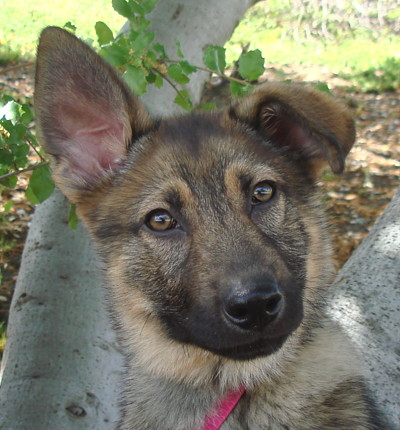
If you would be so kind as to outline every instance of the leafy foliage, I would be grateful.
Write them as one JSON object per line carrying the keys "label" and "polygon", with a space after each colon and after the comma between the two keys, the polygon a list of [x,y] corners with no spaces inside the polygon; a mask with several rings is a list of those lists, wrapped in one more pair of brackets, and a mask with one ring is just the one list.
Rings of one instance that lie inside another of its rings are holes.
{"label": "leafy foliage", "polygon": [[[256,81],[264,71],[264,60],[259,50],[249,51],[242,54],[238,62],[238,72],[244,80],[230,77],[226,74],[227,61],[225,48],[218,46],[209,46],[204,50],[203,66],[192,65],[185,59],[179,41],[176,42],[176,55],[179,60],[173,60],[168,57],[162,44],[154,42],[154,33],[148,30],[150,22],[146,17],[155,7],[159,0],[111,0],[114,10],[129,21],[129,29],[126,33],[115,35],[105,22],[99,21],[94,25],[100,55],[121,73],[126,83],[138,97],[146,92],[149,85],[160,87],[166,82],[176,90],[175,104],[190,112],[194,107],[189,93],[185,87],[190,81],[190,75],[199,70],[205,70],[231,81],[232,96],[239,97],[245,95],[253,87],[246,81]],[[0,186],[11,187],[16,186],[18,173],[32,171],[26,195],[31,204],[37,204],[47,199],[53,191],[54,187],[48,163],[31,130],[33,112],[29,103],[20,103],[8,96],[4,96],[0,105]],[[69,215],[69,226],[76,229],[77,221],[75,210],[72,206]],[[77,28],[69,21],[64,28],[76,34]],[[40,157],[40,162],[31,164],[32,153]],[[87,38],[86,43],[93,46],[93,40]],[[209,109],[213,106],[208,104],[203,109]]]}
{"label": "leafy foliage", "polygon": [[[28,200],[33,204],[43,201],[50,195],[54,187],[47,164],[42,151],[39,147],[35,136],[31,130],[31,126],[33,119],[33,111],[28,103],[19,103],[9,96],[4,96],[0,103],[0,187],[12,187],[16,185],[17,181],[17,177],[19,173],[27,170],[34,170],[28,187],[27,196]],[[37,153],[41,161],[37,164],[31,165],[30,156],[31,152]]]}

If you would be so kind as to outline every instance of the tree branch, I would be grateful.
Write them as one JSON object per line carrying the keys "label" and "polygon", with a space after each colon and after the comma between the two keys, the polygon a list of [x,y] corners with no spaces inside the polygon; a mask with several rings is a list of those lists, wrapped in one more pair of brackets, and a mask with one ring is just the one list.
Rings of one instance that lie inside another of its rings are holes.
{"label": "tree branch", "polygon": [[0,69],[0,74],[4,74],[21,68],[33,66],[34,64],[34,62],[27,62],[25,63],[19,64]]}
{"label": "tree branch", "polygon": [[45,162],[41,162],[23,169],[18,170],[6,173],[7,174],[0,175],[0,181],[13,176],[17,176],[22,173],[30,171],[33,171],[43,166],[49,165],[49,162],[47,161],[43,161]]}

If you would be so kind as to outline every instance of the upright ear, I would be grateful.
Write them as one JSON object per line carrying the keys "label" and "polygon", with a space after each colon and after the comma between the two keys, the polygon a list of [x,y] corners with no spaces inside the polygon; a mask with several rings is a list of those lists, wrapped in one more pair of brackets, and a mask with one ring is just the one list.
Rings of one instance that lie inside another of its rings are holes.
{"label": "upright ear", "polygon": [[334,174],[343,173],[345,159],[355,140],[355,134],[354,121],[346,108],[330,96],[310,88],[294,84],[269,83],[261,86],[231,109],[231,115],[247,123],[274,144],[286,149],[294,159],[302,163],[315,174],[328,162]]}
{"label": "upright ear", "polygon": [[36,73],[35,105],[38,129],[44,148],[52,157],[52,166],[56,182],[67,197],[75,203],[79,198],[79,193],[85,190],[94,188],[105,180],[114,172],[119,169],[126,155],[129,144],[151,127],[151,120],[144,108],[128,89],[111,67],[107,64],[89,47],[70,33],[57,27],[49,27],[42,32],[39,43]]}

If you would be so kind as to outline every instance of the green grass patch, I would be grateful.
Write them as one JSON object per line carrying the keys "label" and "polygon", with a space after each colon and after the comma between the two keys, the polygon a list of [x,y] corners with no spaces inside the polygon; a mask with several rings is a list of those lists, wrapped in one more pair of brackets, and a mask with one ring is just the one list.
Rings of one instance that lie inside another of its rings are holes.
{"label": "green grass patch", "polygon": [[16,52],[25,58],[33,58],[36,53],[36,47],[39,34],[44,27],[51,25],[62,26],[70,20],[78,29],[77,33],[96,40],[96,34],[94,28],[96,21],[105,21],[113,31],[118,31],[126,20],[115,12],[112,7],[111,0],[72,0],[68,1],[60,0],[54,0],[32,1],[14,0],[7,2],[3,2],[1,9],[2,15],[2,22],[0,28],[0,56],[2,51],[7,49],[11,52]]}
{"label": "green grass patch", "polygon": [[227,62],[233,62],[240,54],[242,47],[250,42],[249,49],[260,49],[267,62],[285,65],[312,66],[319,65],[327,68],[334,73],[345,75],[347,79],[352,80],[356,86],[364,86],[364,90],[372,90],[381,91],[398,87],[395,81],[400,74],[399,64],[400,58],[400,36],[392,34],[383,34],[378,38],[374,37],[365,30],[360,30],[341,34],[337,39],[312,38],[308,40],[304,38],[296,39],[292,37],[289,28],[279,24],[277,16],[268,14],[265,5],[261,2],[251,9],[246,15],[235,31],[232,38],[227,45]]}
{"label": "green grass patch", "polygon": [[377,40],[372,40],[365,34],[350,36],[339,41],[331,40],[292,40],[287,36],[282,38],[282,28],[265,28],[258,24],[256,18],[255,22],[244,20],[237,28],[231,40],[227,45],[227,55],[228,61],[233,61],[241,53],[241,46],[250,41],[250,49],[260,49],[267,62],[296,65],[321,65],[327,67],[336,73],[350,71],[359,72],[382,65],[390,57],[400,58],[400,36],[390,36]]}

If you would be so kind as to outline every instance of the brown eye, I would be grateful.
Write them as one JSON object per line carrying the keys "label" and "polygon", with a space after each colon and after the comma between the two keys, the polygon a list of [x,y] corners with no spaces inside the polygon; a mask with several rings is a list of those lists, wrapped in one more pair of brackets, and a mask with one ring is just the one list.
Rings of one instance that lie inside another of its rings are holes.
{"label": "brown eye", "polygon": [[163,209],[156,209],[148,214],[145,223],[150,229],[154,231],[161,232],[169,230],[175,228],[177,224],[176,220],[173,218],[169,212]]}
{"label": "brown eye", "polygon": [[254,205],[265,202],[269,201],[273,196],[275,192],[275,186],[272,182],[266,181],[265,181],[256,185],[253,192],[252,197],[252,204]]}

